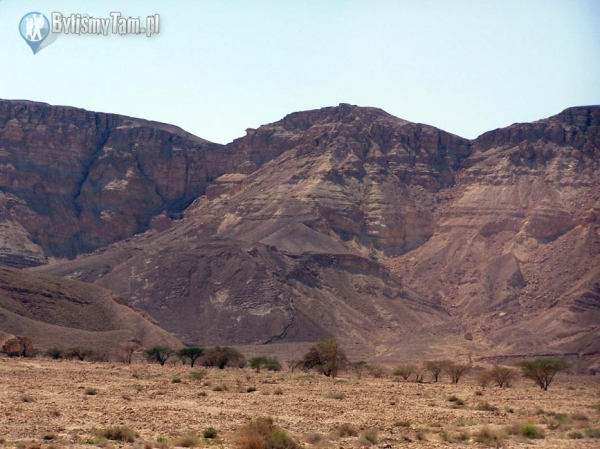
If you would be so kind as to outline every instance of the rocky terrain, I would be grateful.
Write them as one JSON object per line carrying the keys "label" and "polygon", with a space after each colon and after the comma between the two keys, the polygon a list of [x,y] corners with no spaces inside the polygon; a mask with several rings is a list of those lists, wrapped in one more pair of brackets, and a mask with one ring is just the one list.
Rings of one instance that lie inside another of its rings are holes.
{"label": "rocky terrain", "polygon": [[[600,422],[598,383],[594,378],[558,374],[547,392],[543,392],[529,380],[519,380],[512,388],[480,387],[474,375],[463,379],[456,386],[443,376],[438,383],[406,382],[392,376],[377,378],[347,374],[336,380],[317,375],[286,371],[275,373],[236,369],[194,368],[179,365],[94,363],[40,359],[5,359],[0,364],[0,408],[4,416],[0,423],[0,445],[39,448],[74,447],[150,447],[162,448],[190,446],[250,449],[256,447],[239,439],[239,430],[251,420],[269,416],[302,447],[335,448],[368,447],[372,444],[366,437],[377,443],[371,447],[416,448],[466,447],[547,448],[598,448]],[[134,442],[104,441],[98,433],[115,426],[129,428]],[[218,432],[214,440],[204,440],[201,433],[211,426]],[[536,438],[522,436],[522,428],[534,430]],[[336,431],[343,425],[355,431],[351,434]]]}
{"label": "rocky terrain", "polygon": [[21,354],[31,357],[34,350],[42,352],[51,348],[65,350],[78,347],[83,350],[94,351],[95,355],[117,357],[126,345],[136,342],[137,346],[151,347],[155,345],[166,345],[176,348],[182,346],[179,341],[159,327],[151,318],[140,312],[134,310],[112,292],[97,286],[65,279],[60,279],[41,274],[30,273],[7,267],[0,267],[0,349],[5,343],[19,341],[18,337],[25,337],[29,342],[29,348]]}
{"label": "rocky terrain", "polygon": [[277,122],[248,130],[246,136],[224,146],[209,143],[170,126],[117,116],[25,102],[2,102],[0,110],[0,190],[4,196],[2,246],[5,262],[20,267],[54,262],[34,270],[108,287],[189,344],[233,343],[247,345],[302,343],[333,335],[340,337],[356,358],[413,359],[446,355],[497,359],[534,354],[556,354],[591,361],[598,356],[600,312],[600,193],[598,171],[600,160],[600,106],[572,108],[550,118],[491,131],[471,141],[428,126],[404,121],[377,109],[346,105],[294,113]]}

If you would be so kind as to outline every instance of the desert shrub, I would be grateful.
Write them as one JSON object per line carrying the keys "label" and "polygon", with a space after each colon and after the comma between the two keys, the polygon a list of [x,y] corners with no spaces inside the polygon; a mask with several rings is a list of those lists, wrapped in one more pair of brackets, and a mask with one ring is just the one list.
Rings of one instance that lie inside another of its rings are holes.
{"label": "desert shrub", "polygon": [[226,366],[233,367],[241,367],[245,366],[245,357],[237,350],[231,347],[214,346],[205,350],[203,361],[204,366],[217,367],[223,370]]}
{"label": "desert shrub", "polygon": [[332,338],[321,340],[321,341],[309,349],[300,362],[300,367],[306,371],[314,369],[329,377],[335,378],[340,370],[347,366],[348,360],[345,353],[341,347],[338,339]]}
{"label": "desert shrub", "polygon": [[377,444],[379,440],[378,435],[376,431],[372,429],[371,429],[364,431],[361,435],[358,441],[358,443],[362,446],[367,446]]}
{"label": "desert shrub", "polygon": [[135,441],[139,434],[130,428],[121,426],[116,426],[103,429],[99,429],[94,432],[98,438],[103,438],[116,441],[125,442],[131,443]]}
{"label": "desert shrub", "polygon": [[316,432],[309,434],[305,436],[305,440],[310,444],[315,445],[325,440],[325,436],[320,433]]}
{"label": "desert shrub", "polygon": [[397,427],[410,427],[411,425],[412,424],[408,421],[404,421],[406,420],[402,421],[396,421],[392,423],[392,426]]}
{"label": "desert shrub", "polygon": [[204,353],[205,349],[200,347],[186,347],[181,349],[177,352],[178,356],[183,360],[185,365],[185,361],[189,360],[192,368],[193,368],[196,362]]}
{"label": "desert shrub", "polygon": [[486,401],[482,402],[480,402],[475,408],[476,410],[485,411],[494,412],[498,411],[498,407],[494,406],[493,406]]}
{"label": "desert shrub", "polygon": [[63,358],[64,351],[60,349],[56,348],[50,348],[45,352],[46,356],[50,358],[55,360]]}
{"label": "desert shrub", "polygon": [[228,386],[224,384],[220,384],[222,385],[217,385],[212,388],[212,391],[219,392],[228,391]]}
{"label": "desert shrub", "polygon": [[481,379],[486,382],[490,382],[495,385],[501,388],[510,387],[517,377],[516,372],[512,369],[506,367],[498,366],[494,366],[492,369],[484,371],[481,376]]}
{"label": "desert shrub", "polygon": [[571,419],[574,421],[589,421],[589,417],[583,413],[579,412],[575,412],[570,415],[570,419]]}
{"label": "desert shrub", "polygon": [[257,373],[259,373],[261,368],[267,363],[268,358],[265,356],[258,356],[251,358],[249,362],[249,366],[253,369],[255,369]]}
{"label": "desert shrub", "polygon": [[276,395],[283,395],[284,393],[282,389],[280,388],[278,388],[274,390],[273,394]]}
{"label": "desert shrub", "polygon": [[98,390],[97,389],[92,387],[87,387],[89,388],[85,388],[84,393],[86,395],[93,396],[98,394]]}
{"label": "desert shrub", "polygon": [[598,428],[588,428],[584,430],[586,437],[591,438],[596,438],[594,439],[600,438],[600,429]]}
{"label": "desert shrub", "polygon": [[268,358],[264,366],[268,371],[276,372],[281,371],[282,367],[282,366],[278,359],[276,358]]}
{"label": "desert shrub", "polygon": [[172,383],[173,383],[177,384],[182,382],[182,379],[177,375],[176,375],[172,377]]}
{"label": "desert shrub", "polygon": [[503,447],[503,442],[506,438],[506,434],[501,430],[494,430],[488,427],[489,426],[484,426],[473,434],[474,441],[483,444],[487,446],[496,447]]}
{"label": "desert shrub", "polygon": [[454,403],[454,406],[458,408],[459,407],[463,407],[466,405],[465,401],[461,399],[454,395],[453,395],[447,400],[450,402]]}
{"label": "desert shrub", "polygon": [[396,376],[402,377],[406,382],[416,369],[413,366],[409,365],[402,365],[393,370],[392,373],[395,377]]}
{"label": "desert shrub", "polygon": [[157,345],[145,351],[146,356],[149,361],[154,361],[160,363],[161,366],[163,366],[173,353],[173,349],[166,347]]}
{"label": "desert shrub", "polygon": [[444,366],[450,362],[446,361],[427,361],[423,363],[424,369],[430,373],[432,377],[433,382],[438,382],[440,376],[444,369]]}
{"label": "desert shrub", "polygon": [[358,435],[358,432],[356,428],[352,424],[348,423],[341,423],[335,430],[334,428],[333,434],[338,438],[353,437]]}
{"label": "desert shrub", "polygon": [[345,394],[343,392],[335,391],[328,391],[324,396],[325,398],[334,399],[340,400],[345,398]]}
{"label": "desert shrub", "polygon": [[573,439],[580,439],[584,438],[583,434],[579,431],[575,430],[577,431],[572,431],[567,434],[568,438]]}
{"label": "desert shrub", "polygon": [[65,358],[73,359],[77,359],[83,362],[86,358],[91,359],[96,355],[94,350],[80,347],[74,347],[76,348],[71,348],[67,350],[64,354]]}
{"label": "desert shrub", "polygon": [[260,417],[242,427],[238,432],[236,440],[238,446],[242,449],[298,449],[301,447],[283,430],[275,425],[272,417]]}
{"label": "desert shrub", "polygon": [[247,387],[245,391],[247,392],[245,393],[250,393],[255,392],[257,391],[256,387],[250,386],[252,387]]}
{"label": "desert shrub", "polygon": [[557,373],[566,369],[569,367],[568,363],[562,359],[536,359],[534,360],[526,360],[520,361],[516,364],[521,368],[523,377],[533,380],[542,390],[547,391],[548,387]]}
{"label": "desert shrub", "polygon": [[193,432],[192,432],[180,437],[173,442],[174,445],[178,447],[195,447],[200,445],[201,441],[197,434]]}
{"label": "desert shrub", "polygon": [[199,381],[203,379],[207,374],[207,370],[201,369],[203,370],[199,370],[193,371],[188,374],[188,378],[193,381]]}
{"label": "desert shrub", "polygon": [[453,384],[458,384],[460,379],[471,369],[471,364],[457,364],[453,362],[447,362],[443,364],[443,369],[450,377]]}
{"label": "desert shrub", "polygon": [[218,435],[218,431],[213,427],[209,427],[205,429],[204,429],[202,433],[203,437],[207,439],[213,439],[217,437]]}
{"label": "desert shrub", "polygon": [[520,426],[519,433],[523,436],[527,438],[535,439],[539,439],[544,438],[544,430],[534,424],[527,423]]}

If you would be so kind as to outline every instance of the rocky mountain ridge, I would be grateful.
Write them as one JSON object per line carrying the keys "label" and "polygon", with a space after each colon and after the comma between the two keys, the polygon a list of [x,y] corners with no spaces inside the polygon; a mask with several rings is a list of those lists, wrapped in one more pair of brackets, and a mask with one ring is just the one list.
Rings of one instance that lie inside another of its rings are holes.
{"label": "rocky mountain ridge", "polygon": [[[333,335],[341,337],[360,354],[405,357],[442,354],[448,351],[490,357],[532,352],[597,354],[600,291],[599,196],[600,106],[570,108],[551,118],[491,131],[471,141],[425,125],[406,122],[378,109],[344,105],[290,114],[278,122],[247,130],[247,135],[224,146],[209,143],[163,125],[157,133],[169,133],[166,142],[139,140],[139,135],[152,135],[149,123],[111,132],[125,140],[103,145],[87,180],[86,213],[75,214],[78,223],[95,237],[69,254],[100,248],[87,256],[37,269],[111,288],[137,307],[150,313],[167,329],[193,344],[303,342]],[[141,201],[154,189],[168,191],[169,176],[158,176],[171,166],[173,179],[186,180],[166,204]],[[23,230],[10,238],[46,249],[44,256],[56,254],[20,221],[13,219]],[[13,164],[19,145],[0,134],[0,148],[9,148],[10,160],[0,158],[0,165]],[[21,200],[14,182],[0,190]],[[104,227],[101,214],[120,217]],[[162,169],[136,168],[160,160]],[[173,139],[185,151],[179,157]],[[126,144],[131,135],[138,144]],[[173,163],[170,159],[196,162]]]}

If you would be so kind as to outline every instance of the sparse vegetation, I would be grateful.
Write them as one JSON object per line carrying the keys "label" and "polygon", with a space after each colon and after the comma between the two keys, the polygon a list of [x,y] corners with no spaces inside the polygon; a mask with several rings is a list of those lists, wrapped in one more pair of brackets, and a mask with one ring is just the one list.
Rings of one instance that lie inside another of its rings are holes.
{"label": "sparse vegetation", "polygon": [[104,438],[108,440],[113,440],[115,441],[133,443],[139,436],[139,434],[130,428],[122,426],[117,426],[101,429],[99,429],[94,432],[97,438]]}
{"label": "sparse vegetation", "polygon": [[358,431],[356,427],[349,423],[341,423],[337,428],[332,431],[332,435],[336,438],[354,437],[358,435]]}
{"label": "sparse vegetation", "polygon": [[324,396],[325,398],[334,399],[340,400],[345,398],[345,394],[343,392],[335,391],[328,391]]}
{"label": "sparse vegetation", "polygon": [[566,369],[569,367],[568,363],[562,359],[543,359],[530,360],[524,360],[517,363],[517,365],[521,368],[523,377],[533,380],[542,390],[547,391],[548,387],[557,373]]}
{"label": "sparse vegetation", "polygon": [[80,347],[76,347],[70,349],[65,352],[65,357],[71,359],[77,359],[83,361],[86,359],[90,359],[94,357],[95,353],[92,349],[88,349]]}
{"label": "sparse vegetation", "polygon": [[200,381],[207,375],[207,371],[205,369],[193,371],[188,374],[188,378],[193,381]]}
{"label": "sparse vegetation", "polygon": [[63,358],[63,350],[56,348],[50,348],[45,352],[46,356],[50,358],[55,360]]}
{"label": "sparse vegetation", "polygon": [[254,420],[241,428],[238,432],[236,440],[237,444],[240,449],[298,449],[300,446],[282,429],[275,425],[272,417],[262,417]]}
{"label": "sparse vegetation", "polygon": [[148,360],[158,362],[162,366],[164,366],[166,362],[171,356],[173,353],[173,349],[163,346],[155,346],[145,351]]}
{"label": "sparse vegetation", "polygon": [[193,432],[187,434],[178,438],[173,442],[175,446],[180,447],[196,447],[200,445],[201,441],[197,434]]}
{"label": "sparse vegetation", "polygon": [[474,440],[475,441],[491,447],[502,447],[506,438],[506,433],[501,430],[496,429],[495,431],[488,426],[484,426],[473,434]]}

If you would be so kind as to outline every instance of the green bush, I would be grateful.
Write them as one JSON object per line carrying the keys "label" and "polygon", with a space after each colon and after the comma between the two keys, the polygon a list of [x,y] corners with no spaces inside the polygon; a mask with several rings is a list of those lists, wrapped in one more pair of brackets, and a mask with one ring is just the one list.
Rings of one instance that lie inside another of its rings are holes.
{"label": "green bush", "polygon": [[261,417],[254,420],[241,428],[238,432],[236,440],[237,444],[240,449],[298,449],[301,447],[283,430],[275,425],[272,417]]}
{"label": "green bush", "polygon": [[537,426],[533,424],[524,424],[520,426],[520,434],[527,438],[535,439],[539,439],[544,438],[544,433],[542,429]]}
{"label": "green bush", "polygon": [[173,349],[166,347],[157,345],[145,351],[146,356],[149,361],[154,361],[158,362],[162,366],[164,366],[166,362],[170,357],[173,353]]}

